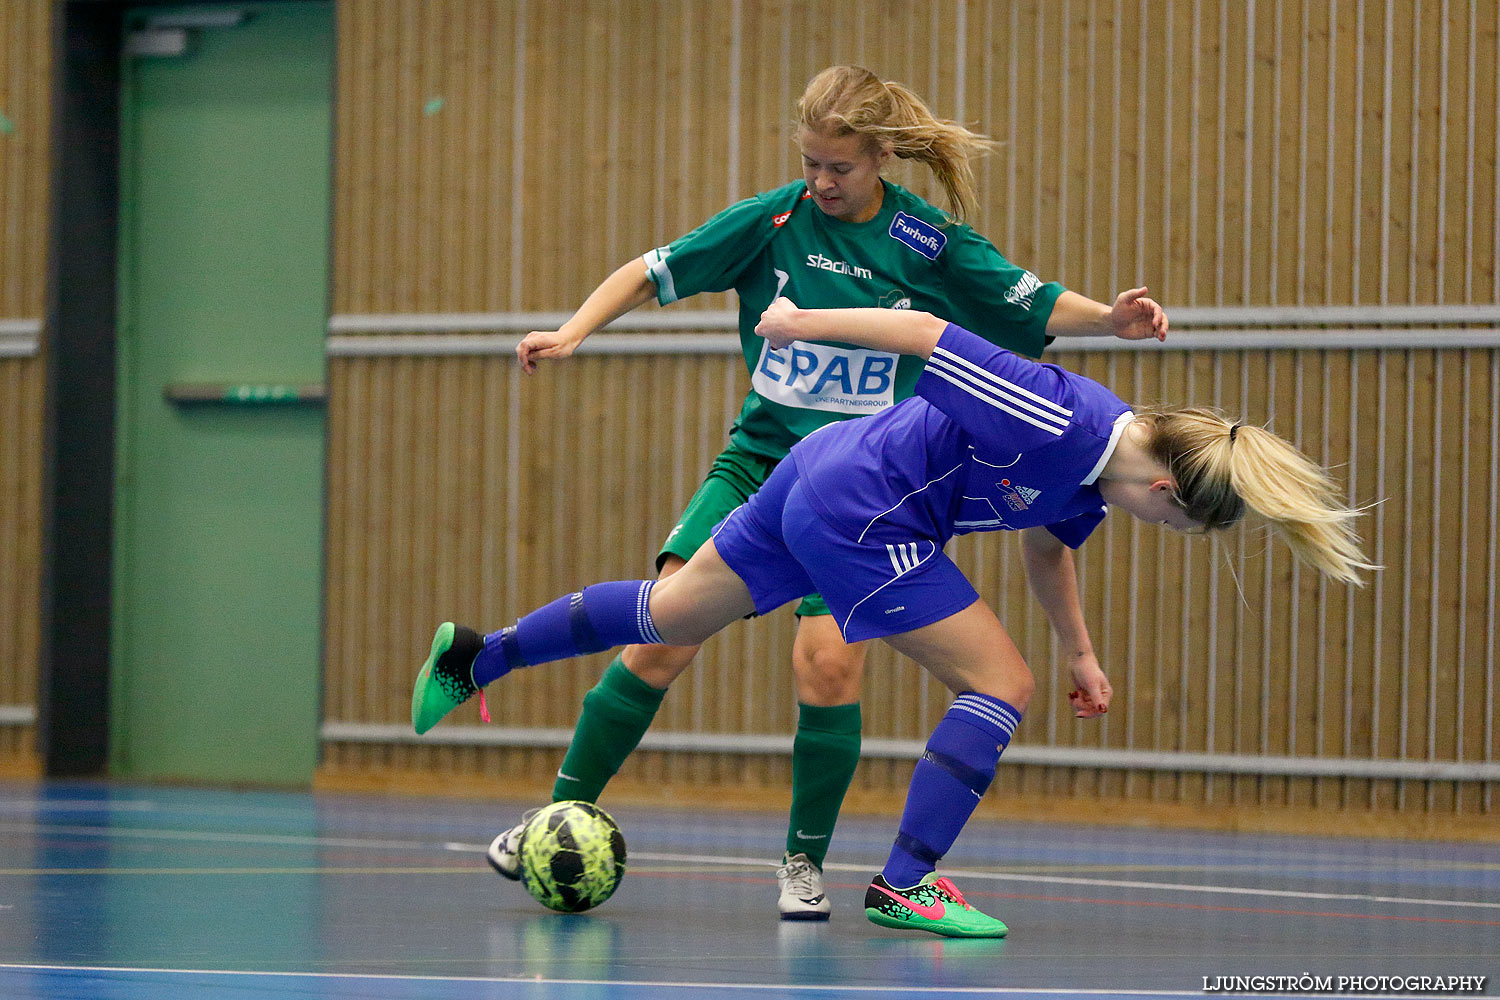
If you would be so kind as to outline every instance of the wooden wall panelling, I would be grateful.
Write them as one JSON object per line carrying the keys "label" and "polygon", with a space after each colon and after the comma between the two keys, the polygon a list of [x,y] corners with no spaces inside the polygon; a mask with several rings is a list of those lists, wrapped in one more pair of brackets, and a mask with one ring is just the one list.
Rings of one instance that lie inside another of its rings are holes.
{"label": "wooden wall panelling", "polygon": [[[0,319],[41,322],[46,306],[50,149],[50,125],[54,12],[52,5],[24,0],[0,0],[0,112],[5,118],[0,133]],[[0,510],[0,661],[8,665],[0,685],[0,705],[23,707],[36,705],[40,638],[42,424],[45,372],[40,355],[0,358],[0,494],[8,499]],[[27,770],[35,767],[34,725],[0,726],[0,756]]]}
{"label": "wooden wall panelling", "polygon": [[[341,9],[337,311],[569,310],[618,264],[689,229],[731,201],[797,176],[789,119],[804,80],[829,61],[862,61],[1005,143],[981,165],[978,223],[1013,259],[1101,299],[1143,280],[1171,305],[1486,302],[1496,297],[1495,12],[1481,3],[1374,5],[1077,0],[1062,4],[880,4],[858,17],[842,4],[737,3],[723,19],[678,2],[556,5],[451,1],[438,9],[412,4]],[[954,549],[1038,669],[1039,697],[1022,733],[1029,743],[1233,753],[1398,757],[1493,759],[1493,536],[1475,525],[1493,514],[1494,434],[1472,408],[1496,370],[1494,350],[1094,354],[1062,351],[1056,356],[1134,398],[1211,401],[1305,441],[1324,462],[1346,465],[1354,501],[1385,500],[1366,515],[1366,534],[1388,569],[1359,592],[1325,583],[1248,529],[1204,545],[1111,518],[1081,556],[1087,612],[1127,710],[1086,726],[1057,706],[1068,685],[1043,615],[1026,596],[1013,538],[964,539]],[[330,703],[349,720],[399,722],[422,624],[449,614],[494,623],[590,579],[649,574],[649,557],[721,443],[746,381],[738,358],[587,358],[523,380],[505,358],[336,361],[334,485],[330,580]],[[1012,768],[996,783],[1010,790],[1190,802],[1487,809],[1489,789],[1378,781]],[[794,717],[787,613],[716,638],[664,706],[659,727],[670,732],[790,732]],[[868,736],[920,739],[947,698],[911,665],[880,649],[871,653],[865,709]],[[567,727],[604,657],[510,681],[501,721]],[[656,781],[778,780],[785,762],[646,753],[636,770]],[[370,757],[513,766],[543,776],[556,751],[394,749]],[[1467,477],[1468,519],[1442,502],[1435,469]],[[905,781],[903,763],[868,762],[860,788]],[[925,170],[903,166],[896,178],[931,196]],[[703,296],[683,308],[724,308],[728,296]],[[485,472],[465,483],[451,469],[479,465]],[[368,602],[341,590],[358,576]]]}

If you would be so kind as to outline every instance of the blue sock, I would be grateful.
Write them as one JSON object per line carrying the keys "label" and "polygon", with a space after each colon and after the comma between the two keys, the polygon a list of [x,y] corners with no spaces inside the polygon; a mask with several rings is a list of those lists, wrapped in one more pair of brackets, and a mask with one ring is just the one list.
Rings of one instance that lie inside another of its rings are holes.
{"label": "blue sock", "polygon": [[483,687],[517,667],[544,663],[631,644],[662,644],[662,640],[651,620],[648,603],[654,581],[635,580],[596,584],[560,598],[518,620],[516,624],[487,635],[473,665],[473,680],[478,687]]}
{"label": "blue sock", "polygon": [[1022,713],[1000,699],[970,691],[958,697],[933,732],[913,774],[896,842],[881,874],[893,888],[910,888],[935,869],[936,864],[952,845],[994,777],[999,755],[1008,744]]}

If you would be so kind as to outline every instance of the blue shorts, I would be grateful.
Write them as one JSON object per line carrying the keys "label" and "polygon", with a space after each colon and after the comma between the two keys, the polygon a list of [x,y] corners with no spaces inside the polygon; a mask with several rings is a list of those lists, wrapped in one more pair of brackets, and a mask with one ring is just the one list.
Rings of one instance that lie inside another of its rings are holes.
{"label": "blue shorts", "polygon": [[816,592],[824,597],[847,643],[903,633],[937,622],[970,606],[979,598],[976,591],[935,540],[929,538],[853,540],[826,522],[808,502],[798,477],[795,460],[789,457],[781,462],[757,493],[725,518],[712,535],[718,553],[749,588],[758,613],[764,614],[789,601]]}

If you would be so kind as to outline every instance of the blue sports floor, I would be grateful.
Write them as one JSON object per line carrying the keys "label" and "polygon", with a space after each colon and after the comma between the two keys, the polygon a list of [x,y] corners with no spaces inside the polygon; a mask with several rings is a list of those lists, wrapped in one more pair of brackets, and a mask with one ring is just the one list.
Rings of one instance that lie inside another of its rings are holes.
{"label": "blue sports floor", "polygon": [[[465,1000],[938,997],[986,995],[1124,997],[1201,996],[1223,976],[1487,976],[1483,994],[1500,994],[1500,846],[974,823],[944,865],[970,899],[1012,927],[1006,941],[947,940],[877,928],[862,918],[863,887],[885,857],[895,821],[849,816],[841,824],[829,870],[835,915],[829,925],[783,924],[776,919],[773,862],[780,856],[783,818],[770,814],[614,811],[628,838],[631,868],[615,898],[590,915],[549,914],[485,866],[482,848],[522,807],[473,802],[84,784],[0,784],[0,997],[93,1000],[322,1000]],[[1413,994],[1381,988],[1364,996]]]}

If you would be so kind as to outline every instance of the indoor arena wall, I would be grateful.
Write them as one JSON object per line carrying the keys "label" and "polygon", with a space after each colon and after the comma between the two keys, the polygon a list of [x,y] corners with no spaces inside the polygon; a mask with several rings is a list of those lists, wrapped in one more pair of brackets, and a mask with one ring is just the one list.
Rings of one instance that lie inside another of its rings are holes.
{"label": "indoor arena wall", "polygon": [[[421,744],[404,739],[412,674],[435,623],[448,617],[494,628],[554,596],[598,579],[650,576],[652,555],[717,451],[748,382],[718,295],[633,315],[632,337],[661,330],[660,353],[612,353],[602,333],[595,352],[523,377],[508,354],[519,334],[565,316],[616,266],[690,229],[730,202],[799,176],[790,118],[803,82],[831,62],[857,62],[909,85],[942,115],[970,123],[1002,143],[980,168],[977,225],[1011,259],[1099,300],[1142,282],[1169,308],[1177,345],[1048,352],[1133,400],[1211,403],[1295,438],[1348,482],[1373,557],[1386,567],[1362,590],[1326,583],[1250,528],[1206,543],[1113,517],[1081,554],[1086,611],[1118,708],[1099,723],[1074,722],[1045,616],[1026,594],[1013,537],[961,538],[953,548],[1033,664],[1040,687],[996,788],[1080,800],[1303,806],[1440,818],[1491,811],[1496,778],[1497,410],[1500,279],[1497,11],[1492,3],[1167,2],[926,3],[594,2],[559,4],[447,0],[340,6],[331,379],[325,775],[407,770],[490,782],[496,792],[546,787],[585,693],[608,657],[520,673],[494,689],[495,725],[481,729],[471,706]],[[718,636],[676,688],[622,781],[668,795],[705,783],[784,789],[795,710],[789,666],[792,619],[786,610]],[[867,760],[854,792],[892,800],[948,696],[911,665],[879,647],[871,653],[864,700]],[[667,354],[670,336],[716,342],[696,353]],[[936,199],[927,177],[902,165],[895,178]]]}
{"label": "indoor arena wall", "polygon": [[0,185],[0,498],[0,648],[0,771],[35,771],[35,728],[39,649],[44,366],[40,355],[47,268],[52,13],[47,5],[24,0],[0,0]]}

